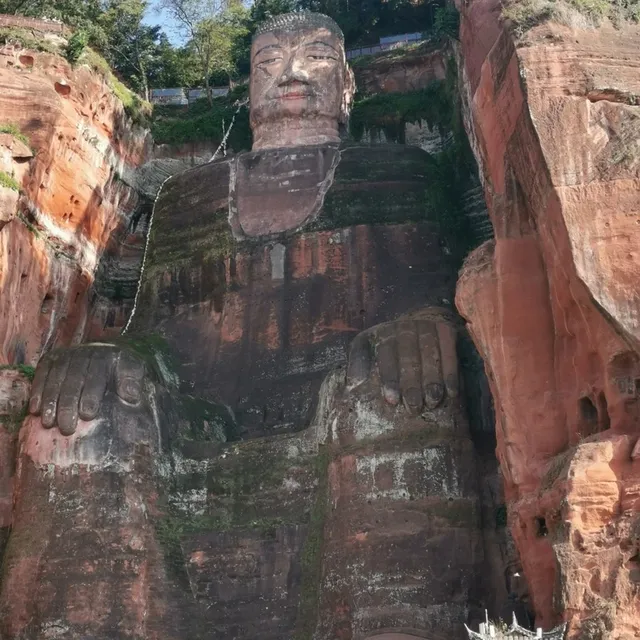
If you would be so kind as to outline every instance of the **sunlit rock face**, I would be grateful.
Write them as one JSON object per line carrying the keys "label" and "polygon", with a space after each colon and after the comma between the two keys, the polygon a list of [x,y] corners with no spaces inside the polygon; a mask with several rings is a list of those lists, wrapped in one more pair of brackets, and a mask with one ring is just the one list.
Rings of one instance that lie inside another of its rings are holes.
{"label": "sunlit rock face", "polygon": [[640,115],[635,96],[640,92],[637,45],[640,34],[636,26],[582,30],[547,24],[534,28],[517,42],[498,25],[499,3],[474,2],[461,8],[463,15],[461,34],[467,104],[467,121],[480,166],[496,238],[471,254],[462,271],[455,300],[485,361],[496,406],[498,450],[508,500],[510,525],[520,553],[539,623],[548,627],[563,617],[569,622],[570,637],[629,638],[638,636],[638,497],[640,470],[637,459],[638,293],[637,275],[640,270],[636,247],[640,238],[640,167],[636,154]]}
{"label": "sunlit rock face", "polygon": [[28,138],[29,146],[9,134],[0,136],[0,169],[14,178],[22,193],[4,188],[0,194],[2,229],[0,236],[0,286],[4,303],[0,312],[0,361],[6,363],[35,363],[40,354],[54,345],[64,345],[81,339],[84,333],[89,303],[89,289],[101,256],[127,227],[140,202],[132,180],[133,170],[148,157],[150,140],[145,131],[132,125],[120,102],[102,77],[87,66],[72,68],[62,57],[5,46],[0,51],[0,108],[3,123],[12,123]]}

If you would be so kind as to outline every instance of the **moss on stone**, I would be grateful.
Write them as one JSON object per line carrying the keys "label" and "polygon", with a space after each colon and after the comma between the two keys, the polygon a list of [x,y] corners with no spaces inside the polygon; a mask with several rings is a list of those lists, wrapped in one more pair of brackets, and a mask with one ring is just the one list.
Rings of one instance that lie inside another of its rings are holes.
{"label": "moss on stone", "polygon": [[308,532],[302,554],[301,563],[302,578],[301,583],[301,591],[295,635],[294,640],[312,640],[317,622],[322,575],[322,565],[324,534],[324,528],[327,515],[328,501],[328,475],[329,455],[327,449],[322,449],[318,454],[315,461],[315,469],[317,480],[316,496],[309,518]]}
{"label": "moss on stone", "polygon": [[0,370],[14,370],[19,372],[26,377],[29,381],[33,381],[35,374],[35,367],[30,365],[20,364],[9,364],[5,365],[0,365]]}
{"label": "moss on stone", "polygon": [[[318,519],[324,516],[317,511],[319,497],[314,501],[314,497],[326,492],[326,456],[316,454],[315,447],[308,449],[299,435],[241,442],[227,447],[214,458],[186,465],[169,480],[164,515],[156,519],[155,528],[165,556],[167,567],[176,579],[187,580],[181,543],[190,535],[209,532],[254,531],[261,537],[270,536],[280,527],[290,525],[309,526],[315,538],[312,547],[318,549]],[[190,502],[190,496],[203,490],[207,498],[196,503]],[[302,563],[311,567],[310,551],[305,551],[307,560]]]}
{"label": "moss on stone", "polygon": [[77,61],[81,64],[86,64],[103,77],[116,96],[122,103],[126,114],[131,118],[134,123],[144,127],[149,127],[152,110],[151,104],[141,99],[136,93],[132,91],[115,76],[109,64],[101,55],[87,46]]}
{"label": "moss on stone", "polygon": [[404,143],[405,124],[425,121],[430,128],[437,127],[443,134],[449,130],[452,111],[451,95],[447,90],[446,80],[435,81],[422,90],[403,93],[386,93],[360,97],[355,100],[350,120],[350,132],[356,140],[360,140],[365,131],[384,132],[389,141]]}
{"label": "moss on stone", "polygon": [[155,375],[157,380],[169,388],[178,387],[179,379],[177,372],[177,361],[166,339],[159,334],[151,332],[141,335],[127,334],[114,339],[114,343],[130,350],[140,357],[145,363],[148,369]]}
{"label": "moss on stone", "polygon": [[167,221],[166,229],[161,220],[153,227],[149,254],[145,268],[144,280],[148,280],[160,272],[190,264],[201,264],[223,260],[228,257],[234,252],[236,245],[228,221],[228,212],[224,210],[217,210],[209,219],[198,224],[182,228],[176,228]]}

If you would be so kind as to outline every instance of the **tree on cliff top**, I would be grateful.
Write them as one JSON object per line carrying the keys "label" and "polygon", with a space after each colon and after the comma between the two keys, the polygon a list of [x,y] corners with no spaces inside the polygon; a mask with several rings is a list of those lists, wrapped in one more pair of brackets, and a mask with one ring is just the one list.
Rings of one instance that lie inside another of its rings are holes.
{"label": "tree on cliff top", "polygon": [[223,72],[230,78],[235,68],[235,59],[236,43],[247,33],[247,11],[238,0],[161,0],[161,5],[173,18],[179,26],[181,34],[189,40],[187,48],[192,51],[210,103],[212,102],[211,76],[214,71]]}
{"label": "tree on cliff top", "polygon": [[149,77],[158,55],[158,44],[161,30],[160,26],[149,26],[142,23],[147,6],[146,0],[107,0],[103,5],[103,10],[95,24],[90,27],[91,43],[100,50],[111,65],[122,77],[127,79],[134,89],[143,96],[145,100],[149,101]]}

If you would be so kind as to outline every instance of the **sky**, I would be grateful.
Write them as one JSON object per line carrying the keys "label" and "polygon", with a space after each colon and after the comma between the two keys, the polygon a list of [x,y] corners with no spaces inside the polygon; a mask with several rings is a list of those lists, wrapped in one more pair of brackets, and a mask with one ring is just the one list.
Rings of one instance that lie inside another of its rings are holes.
{"label": "sky", "polygon": [[151,0],[150,4],[144,19],[144,23],[151,25],[161,25],[164,31],[174,45],[182,45],[184,40],[178,32],[177,26],[173,19],[165,12],[159,10],[159,0]]}

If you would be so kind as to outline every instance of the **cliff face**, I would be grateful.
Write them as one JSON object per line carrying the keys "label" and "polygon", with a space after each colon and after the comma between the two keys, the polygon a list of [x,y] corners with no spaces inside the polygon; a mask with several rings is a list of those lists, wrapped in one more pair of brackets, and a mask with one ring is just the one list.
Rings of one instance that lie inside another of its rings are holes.
{"label": "cliff face", "polygon": [[469,256],[459,279],[456,302],[485,361],[496,406],[497,449],[505,484],[510,526],[520,554],[539,623],[547,627],[562,617],[570,622],[571,638],[628,638],[640,636],[639,584],[640,580],[640,448],[638,444],[639,332],[638,243],[640,239],[640,155],[637,141],[640,131],[639,27],[580,30],[552,24],[537,26],[517,41],[499,25],[499,2],[478,0],[462,6],[461,43],[467,124],[481,171],[496,237]]}
{"label": "cliff face", "polygon": [[59,56],[7,46],[0,49],[0,112],[3,125],[11,125],[28,139],[28,145],[11,134],[0,136],[0,170],[14,178],[20,189],[3,188],[0,197],[2,231],[0,235],[0,286],[4,303],[0,312],[0,363],[35,363],[40,353],[56,344],[64,345],[80,339],[84,334],[89,302],[89,288],[93,281],[95,269],[105,249],[112,248],[140,204],[138,192],[133,187],[133,171],[150,153],[150,139],[145,130],[131,125],[121,103],[103,77],[85,65],[73,68]]}

